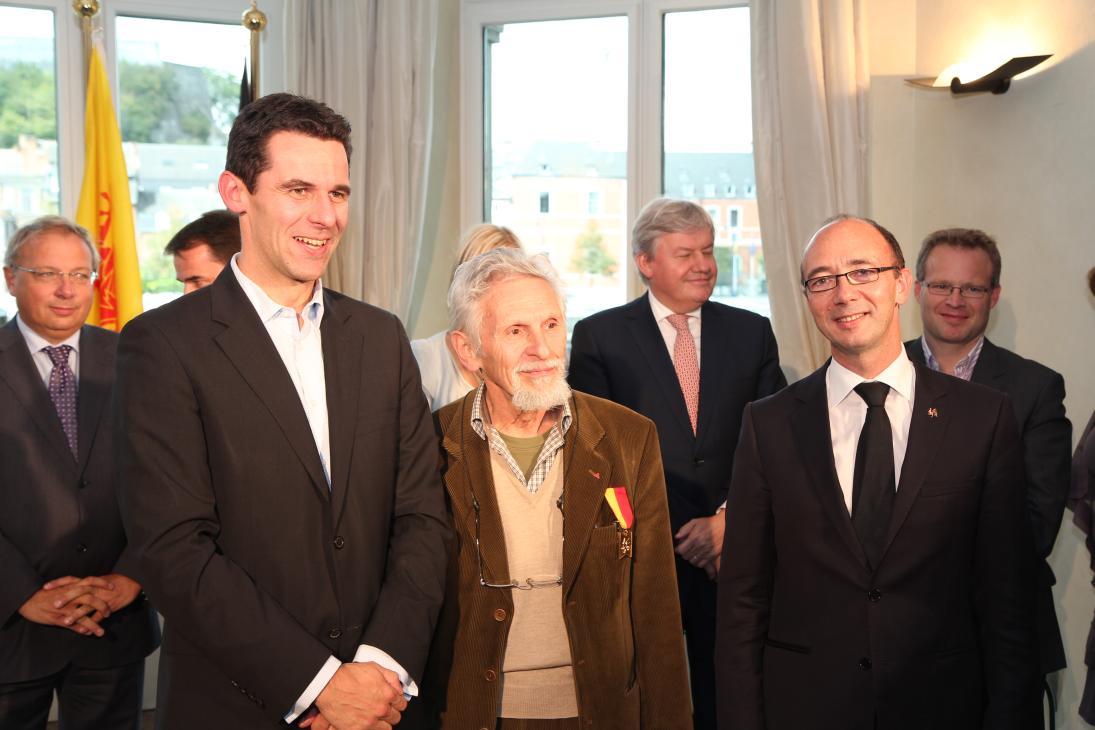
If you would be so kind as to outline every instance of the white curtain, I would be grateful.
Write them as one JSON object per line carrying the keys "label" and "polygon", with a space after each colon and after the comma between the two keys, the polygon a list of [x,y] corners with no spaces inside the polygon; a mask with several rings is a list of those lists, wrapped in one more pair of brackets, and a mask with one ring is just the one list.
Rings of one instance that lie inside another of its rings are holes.
{"label": "white curtain", "polygon": [[811,235],[823,220],[837,213],[868,214],[867,97],[869,83],[866,30],[862,0],[751,0],[754,146],[758,204],[774,328],[780,347],[780,358],[790,381],[804,376],[820,365],[829,354],[828,343],[816,330],[803,297],[799,269],[802,252]]}
{"label": "white curtain", "polygon": [[433,119],[433,89],[440,0],[287,0],[285,15],[286,69],[288,90],[326,102],[352,124],[351,209],[349,225],[324,279],[328,286],[388,310],[407,320],[422,251],[428,168]]}

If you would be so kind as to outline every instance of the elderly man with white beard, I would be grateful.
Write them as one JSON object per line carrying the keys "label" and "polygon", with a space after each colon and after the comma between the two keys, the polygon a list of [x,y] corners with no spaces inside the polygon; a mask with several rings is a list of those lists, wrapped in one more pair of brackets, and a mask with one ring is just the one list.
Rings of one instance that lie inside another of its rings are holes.
{"label": "elderly man with white beard", "polygon": [[462,366],[480,376],[479,388],[437,412],[445,460],[444,479],[458,544],[451,558],[446,599],[421,694],[426,727],[529,729],[576,728],[609,722],[618,728],[691,728],[691,717],[663,471],[655,428],[650,420],[612,402],[570,390],[565,379],[566,319],[561,283],[545,257],[499,248],[460,265],[448,295],[452,341]]}

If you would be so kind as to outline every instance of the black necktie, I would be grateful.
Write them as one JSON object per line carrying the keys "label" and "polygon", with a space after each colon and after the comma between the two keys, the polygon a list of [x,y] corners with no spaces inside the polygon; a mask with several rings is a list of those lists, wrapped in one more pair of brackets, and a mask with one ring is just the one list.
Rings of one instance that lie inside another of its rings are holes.
{"label": "black necktie", "polygon": [[864,382],[855,387],[855,392],[868,404],[867,414],[857,447],[854,471],[852,507],[852,522],[872,569],[877,568],[883,550],[895,499],[895,481],[891,426],[884,406],[890,387],[882,382]]}

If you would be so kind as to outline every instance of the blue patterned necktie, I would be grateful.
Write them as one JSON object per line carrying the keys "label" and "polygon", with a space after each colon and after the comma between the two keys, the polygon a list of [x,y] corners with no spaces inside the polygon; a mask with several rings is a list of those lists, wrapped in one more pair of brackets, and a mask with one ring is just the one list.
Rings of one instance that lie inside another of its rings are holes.
{"label": "blue patterned necktie", "polygon": [[66,344],[54,347],[45,347],[44,350],[54,365],[49,380],[48,391],[62,425],[63,430],[73,456],[77,458],[78,453],[77,446],[76,386],[74,373],[69,366],[69,353],[74,349]]}

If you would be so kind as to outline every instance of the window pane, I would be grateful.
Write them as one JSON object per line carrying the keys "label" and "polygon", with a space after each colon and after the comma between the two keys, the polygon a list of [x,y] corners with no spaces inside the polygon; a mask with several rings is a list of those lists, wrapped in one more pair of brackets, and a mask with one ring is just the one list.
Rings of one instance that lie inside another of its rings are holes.
{"label": "window pane", "polygon": [[713,299],[770,316],[756,199],[751,114],[749,9],[745,7],[709,10],[666,13],[664,21],[664,119],[663,190],[667,196],[694,200],[712,214],[716,231],[715,250],[719,271]]}
{"label": "window pane", "polygon": [[[59,213],[59,180],[58,175],[54,16],[53,11],[0,6],[0,248],[6,251],[7,241],[17,228],[39,216]],[[15,315],[15,304],[5,287],[0,287],[0,323]]]}
{"label": "window pane", "polygon": [[599,18],[507,24],[485,28],[485,137],[487,193],[485,219],[512,228],[531,253],[547,253],[566,285],[568,329],[585,315],[626,301],[627,240],[627,74],[628,22],[626,17]]}
{"label": "window pane", "polygon": [[240,25],[166,20],[118,16],[117,25],[119,121],[134,200],[138,246],[145,308],[153,307],[178,296],[183,289],[175,279],[172,260],[161,253],[174,232],[207,210],[224,208],[217,190],[217,179],[224,166],[227,135],[238,111],[240,82],[249,47],[248,31]]}

